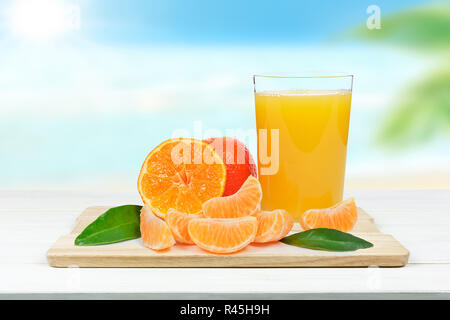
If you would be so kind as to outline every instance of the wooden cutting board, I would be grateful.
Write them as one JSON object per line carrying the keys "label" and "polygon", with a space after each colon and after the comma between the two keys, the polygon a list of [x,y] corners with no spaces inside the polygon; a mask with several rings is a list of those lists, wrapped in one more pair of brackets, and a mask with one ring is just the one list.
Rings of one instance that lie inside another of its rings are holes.
{"label": "wooden cutting board", "polygon": [[[241,251],[230,255],[217,255],[206,252],[194,245],[176,245],[169,249],[159,252],[145,248],[140,239],[131,240],[114,244],[95,246],[74,246],[74,240],[83,229],[110,207],[89,207],[77,218],[75,227],[70,234],[62,236],[47,252],[47,259],[50,266],[57,267],[365,267],[369,266],[398,267],[406,265],[409,257],[409,251],[390,235],[381,233],[376,227],[373,219],[363,210],[358,207],[358,220],[351,233],[373,243],[375,247],[351,252],[333,252],[314,250],[287,245],[280,242],[268,244],[251,244]],[[295,223],[293,232],[301,231],[301,227]]]}

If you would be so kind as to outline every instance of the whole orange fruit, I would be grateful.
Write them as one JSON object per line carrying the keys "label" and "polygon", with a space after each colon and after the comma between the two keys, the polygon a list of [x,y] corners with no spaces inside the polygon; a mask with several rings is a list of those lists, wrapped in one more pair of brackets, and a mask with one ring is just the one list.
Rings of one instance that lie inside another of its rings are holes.
{"label": "whole orange fruit", "polygon": [[231,195],[237,192],[250,175],[257,177],[257,168],[252,156],[245,144],[235,138],[227,137],[217,137],[204,140],[214,148],[216,152],[222,159],[226,167],[226,181],[223,196]]}

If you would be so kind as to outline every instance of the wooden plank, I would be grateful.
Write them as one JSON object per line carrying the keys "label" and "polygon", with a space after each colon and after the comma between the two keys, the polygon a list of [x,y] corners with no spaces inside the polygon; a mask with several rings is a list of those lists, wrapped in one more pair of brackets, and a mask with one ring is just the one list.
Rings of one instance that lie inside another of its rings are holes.
{"label": "wooden plank", "polygon": [[279,243],[259,245],[255,244],[250,245],[240,252],[230,255],[217,255],[208,253],[195,246],[177,245],[163,252],[158,252],[144,248],[139,239],[110,245],[99,246],[79,247],[73,245],[75,234],[62,236],[53,247],[48,251],[47,258],[50,265],[56,267],[76,266],[81,267],[311,267],[356,266],[360,267],[367,266],[404,266],[407,262],[409,252],[391,236],[378,233],[357,233],[356,235],[374,243],[374,248],[348,253],[336,253],[305,249]]}
{"label": "wooden plank", "polygon": [[[162,252],[158,252],[145,248],[139,239],[108,245],[80,247],[73,244],[76,237],[85,227],[110,207],[88,207],[77,219],[77,223],[71,234],[61,237],[46,254],[49,265],[56,267],[67,267],[71,266],[84,267],[331,267],[404,266],[408,262],[409,252],[402,245],[391,236],[380,233],[373,223],[373,219],[362,209],[358,210],[359,219],[352,233],[373,243],[373,248],[346,253],[340,253],[312,250],[286,245],[280,242],[268,244],[252,244],[240,252],[230,255],[217,255],[206,252],[195,246],[177,245]],[[300,231],[300,227],[297,223],[292,232]]]}
{"label": "wooden plank", "polygon": [[175,299],[259,299],[341,299],[351,293],[353,299],[392,299],[397,294],[404,299],[420,298],[417,294],[424,298],[450,298],[450,264],[409,264],[403,268],[304,268],[300,270],[296,268],[137,268],[130,269],[122,268],[101,269],[97,268],[51,268],[44,264],[0,264],[0,299],[15,297],[30,298],[77,299]]}
{"label": "wooden plank", "polygon": [[450,232],[450,190],[345,190],[345,198],[354,196],[359,206],[365,209],[375,219],[376,225],[383,233],[391,234],[411,251],[407,266],[400,268],[298,268],[70,268],[50,268],[46,260],[45,253],[62,234],[69,234],[75,225],[75,220],[84,208],[93,205],[107,205],[136,204],[141,202],[137,191],[86,190],[74,192],[63,190],[18,190],[10,191],[0,190],[0,233],[4,235],[0,248],[0,299],[13,299],[187,299],[197,298],[208,299],[343,299],[450,299]]}

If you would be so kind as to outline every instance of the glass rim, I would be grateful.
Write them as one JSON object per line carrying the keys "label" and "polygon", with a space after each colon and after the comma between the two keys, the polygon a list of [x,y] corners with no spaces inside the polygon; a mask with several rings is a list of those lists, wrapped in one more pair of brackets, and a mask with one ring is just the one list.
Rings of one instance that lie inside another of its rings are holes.
{"label": "glass rim", "polygon": [[253,75],[253,79],[260,78],[264,78],[285,79],[304,79],[325,78],[354,78],[354,76],[355,75],[346,73],[338,74],[334,73],[336,74],[328,75],[318,75],[298,76],[291,76],[273,75],[257,74]]}

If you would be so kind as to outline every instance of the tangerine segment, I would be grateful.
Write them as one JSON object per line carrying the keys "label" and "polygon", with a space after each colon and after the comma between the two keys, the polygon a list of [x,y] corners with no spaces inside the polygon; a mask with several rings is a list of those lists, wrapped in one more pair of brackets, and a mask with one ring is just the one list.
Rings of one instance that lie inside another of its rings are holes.
{"label": "tangerine segment", "polygon": [[260,204],[262,196],[262,191],[258,179],[250,175],[236,193],[230,196],[213,198],[207,201],[203,205],[203,213],[206,217],[213,218],[235,218],[248,216],[254,214],[258,208]]}
{"label": "tangerine segment", "polygon": [[140,224],[140,228],[142,240],[143,244],[147,247],[154,250],[161,250],[169,248],[175,244],[175,240],[167,224],[162,220],[154,215],[151,211],[149,207],[145,206],[141,209]]}
{"label": "tangerine segment", "polygon": [[273,211],[261,211],[257,212],[256,217],[258,221],[258,230],[254,241],[260,243],[270,242],[279,240],[286,236],[291,230],[293,226],[294,221],[291,215],[286,211],[282,209],[278,209]]}
{"label": "tangerine segment", "polygon": [[303,229],[307,230],[315,228],[331,228],[346,232],[350,231],[355,225],[357,218],[357,208],[353,197],[349,199],[344,200],[329,208],[321,209],[312,209],[305,212],[301,215],[299,221]]}
{"label": "tangerine segment", "polygon": [[194,244],[189,235],[188,230],[188,226],[189,222],[193,219],[197,219],[201,217],[200,215],[189,215],[178,211],[174,209],[169,209],[165,217],[165,220],[171,230],[174,237],[177,242],[185,244]]}
{"label": "tangerine segment", "polygon": [[245,217],[230,219],[219,219],[203,218],[191,220],[188,226],[188,231],[191,238],[196,245],[205,250],[214,253],[230,253],[238,251],[244,248],[254,240],[257,230],[257,218],[250,216]]}
{"label": "tangerine segment", "polygon": [[178,138],[165,141],[151,151],[143,163],[138,180],[138,190],[144,203],[149,206],[156,215],[163,218],[170,208],[189,214],[199,214],[202,209],[202,204],[209,199],[222,196],[225,187],[226,169],[222,160],[209,144],[195,139]]}

